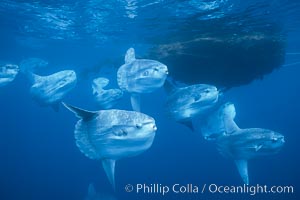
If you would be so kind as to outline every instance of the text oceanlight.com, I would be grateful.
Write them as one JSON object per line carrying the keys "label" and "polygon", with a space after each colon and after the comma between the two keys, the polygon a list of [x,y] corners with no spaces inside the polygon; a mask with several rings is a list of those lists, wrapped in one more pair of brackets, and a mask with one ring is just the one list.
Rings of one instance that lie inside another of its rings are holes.
{"label": "text oceanlight.com", "polygon": [[170,193],[177,194],[202,194],[206,193],[217,194],[247,194],[251,195],[262,194],[290,194],[294,193],[294,186],[272,186],[256,184],[257,185],[245,185],[247,184],[237,186],[233,186],[213,184],[205,184],[201,185],[189,184],[179,184],[177,183],[172,185],[154,184],[148,184],[142,183],[144,184],[134,184],[136,185],[128,184],[125,187],[125,191],[134,193],[139,194],[153,194],[166,195]]}

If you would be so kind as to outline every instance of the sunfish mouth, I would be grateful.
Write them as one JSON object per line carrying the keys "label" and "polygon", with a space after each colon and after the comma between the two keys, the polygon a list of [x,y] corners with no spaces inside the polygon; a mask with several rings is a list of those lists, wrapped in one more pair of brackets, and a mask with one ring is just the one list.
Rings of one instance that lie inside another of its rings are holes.
{"label": "sunfish mouth", "polygon": [[147,122],[143,123],[144,126],[148,125],[152,125],[153,130],[156,131],[157,129],[157,127],[155,123],[150,121],[151,122]]}

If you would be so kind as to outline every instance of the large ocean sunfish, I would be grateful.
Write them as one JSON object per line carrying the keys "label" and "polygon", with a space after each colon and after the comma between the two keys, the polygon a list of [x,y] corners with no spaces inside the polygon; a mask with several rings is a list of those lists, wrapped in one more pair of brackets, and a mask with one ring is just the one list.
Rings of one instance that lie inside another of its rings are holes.
{"label": "large ocean sunfish", "polygon": [[44,106],[52,106],[52,108],[57,112],[59,108],[59,104],[64,97],[76,86],[77,79],[76,77],[76,73],[72,70],[65,70],[46,76],[41,76],[31,73],[30,74],[31,80],[33,84],[30,89],[30,94],[31,92],[32,97],[39,105]]}
{"label": "large ocean sunfish", "polygon": [[144,59],[135,59],[135,52],[133,48],[127,50],[125,58],[125,64],[121,66],[118,70],[117,74],[117,78],[118,84],[121,89],[130,93],[131,95],[131,104],[134,111],[140,111],[140,94],[145,93],[150,93],[154,91],[163,86],[168,74],[168,70],[167,66],[159,62],[154,60]]}
{"label": "large ocean sunfish", "polygon": [[254,128],[240,129],[232,119],[230,124],[226,124],[226,134],[223,135],[217,138],[216,142],[218,151],[224,156],[228,157],[234,160],[237,167],[240,175],[242,179],[245,184],[249,184],[248,167],[248,160],[254,158],[258,157],[263,156],[273,155],[279,152],[285,142],[284,137],[282,134],[275,132],[271,130],[259,128]]}
{"label": "large ocean sunfish", "polygon": [[119,89],[104,89],[109,83],[109,79],[101,77],[94,79],[92,83],[92,88],[95,100],[102,108],[107,109],[112,108],[123,96],[123,91]]}
{"label": "large ocean sunfish", "polygon": [[108,178],[113,187],[115,188],[115,161],[127,157],[139,155],[151,147],[152,144],[155,137],[156,127],[155,120],[151,117],[142,113],[134,111],[116,110],[117,109],[95,111],[95,112],[88,111],[72,106],[64,104],[66,108],[73,112],[76,116],[80,118],[75,127],[75,137],[77,146],[82,153],[90,159],[101,160],[103,167]]}
{"label": "large ocean sunfish", "polygon": [[17,75],[19,71],[19,69],[18,65],[10,64],[5,64],[0,66],[0,87],[3,86],[4,86],[13,81]]}
{"label": "large ocean sunfish", "polygon": [[168,116],[178,122],[185,124],[193,130],[192,119],[196,117],[200,117],[204,116],[215,106],[218,101],[219,96],[219,92],[215,86],[206,84],[198,84],[182,87],[176,87],[167,81],[168,87],[173,87],[169,91],[165,105],[165,110]]}

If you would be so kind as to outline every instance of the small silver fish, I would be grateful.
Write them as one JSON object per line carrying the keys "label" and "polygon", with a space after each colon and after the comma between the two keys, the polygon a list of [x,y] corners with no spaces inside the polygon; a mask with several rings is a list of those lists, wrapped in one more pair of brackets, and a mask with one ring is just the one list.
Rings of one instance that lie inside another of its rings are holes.
{"label": "small silver fish", "polygon": [[61,101],[66,95],[68,93],[76,86],[77,79],[76,77],[76,73],[72,70],[65,70],[50,75],[48,76],[41,76],[31,73],[30,74],[31,80],[33,84],[30,89],[30,93],[31,93],[33,99],[37,101],[41,106],[52,106],[52,108],[57,112],[59,108],[59,104]]}
{"label": "small silver fish", "polygon": [[13,81],[17,75],[19,71],[19,69],[18,65],[10,64],[5,64],[0,66],[0,87],[3,86],[4,86]]}
{"label": "small silver fish", "polygon": [[111,108],[123,97],[123,93],[122,90],[118,89],[104,89],[109,83],[109,79],[101,77],[94,79],[92,83],[92,88],[95,100],[103,109],[107,109]]}

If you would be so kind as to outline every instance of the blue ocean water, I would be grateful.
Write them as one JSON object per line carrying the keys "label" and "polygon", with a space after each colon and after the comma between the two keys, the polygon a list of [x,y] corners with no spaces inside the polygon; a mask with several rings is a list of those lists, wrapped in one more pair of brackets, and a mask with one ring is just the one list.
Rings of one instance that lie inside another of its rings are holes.
{"label": "blue ocean water", "polygon": [[[271,1],[255,0],[248,1],[236,0],[203,1],[185,0],[156,1],[144,0],[118,0],[114,1],[94,0],[22,1],[4,0],[0,1],[0,60],[18,65],[24,58],[37,57],[48,61],[50,66],[37,72],[42,75],[53,73],[65,69],[74,69],[78,75],[78,85],[64,98],[65,102],[90,110],[99,109],[93,100],[91,86],[92,79],[101,75],[111,79],[112,87],[117,87],[116,71],[123,63],[126,50],[134,46],[138,58],[147,58],[149,48],[169,40],[169,36],[178,31],[187,38],[193,32],[204,35],[217,30],[222,40],[222,33],[240,31],[255,34],[257,30],[265,30],[267,34],[275,31],[270,24],[276,24],[284,38],[285,53],[284,62],[280,67],[248,84],[232,87],[224,92],[224,98],[234,103],[237,111],[236,122],[242,128],[255,127],[267,128],[282,133],[285,137],[286,142],[279,154],[249,161],[250,182],[254,185],[283,186],[293,186],[294,194],[233,194],[201,193],[202,186],[211,184],[224,185],[243,185],[240,177],[232,160],[222,157],[211,142],[206,141],[198,134],[194,133],[186,127],[166,117],[164,110],[164,103],[167,93],[161,88],[153,93],[142,95],[142,111],[155,119],[158,128],[154,142],[151,148],[139,156],[119,160],[116,165],[116,192],[110,185],[99,161],[91,160],[84,156],[75,145],[74,128],[77,118],[63,107],[57,113],[48,107],[40,107],[30,96],[29,89],[31,85],[26,76],[20,73],[12,83],[0,88],[0,174],[0,199],[7,200],[28,199],[32,200],[49,199],[83,199],[87,196],[89,183],[94,183],[96,191],[103,195],[102,199],[251,199],[299,199],[299,173],[300,163],[298,139],[300,112],[299,98],[300,84],[299,78],[300,72],[300,3],[296,0],[275,0]],[[176,184],[200,186],[199,193],[171,193],[165,194],[126,192],[124,188],[130,183],[135,187],[138,184],[169,186]],[[131,110],[129,94],[116,107],[122,109]],[[217,22],[225,23],[221,31],[212,24]],[[186,29],[180,25],[192,27],[195,22],[195,29]],[[255,67],[257,60],[249,60]],[[248,23],[249,17],[256,19]],[[230,26],[234,22],[239,26]]]}

